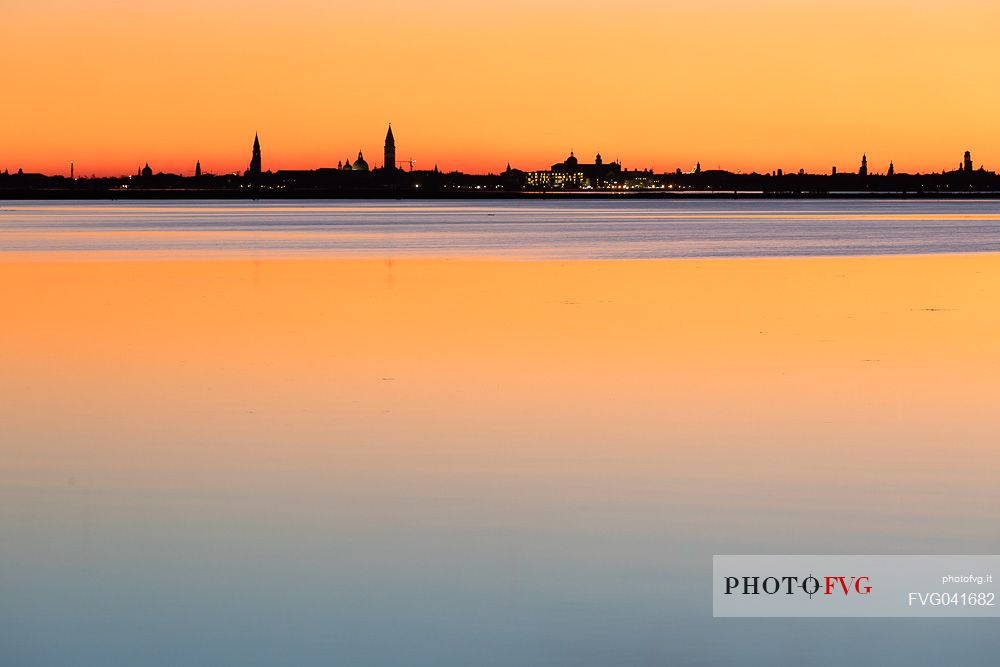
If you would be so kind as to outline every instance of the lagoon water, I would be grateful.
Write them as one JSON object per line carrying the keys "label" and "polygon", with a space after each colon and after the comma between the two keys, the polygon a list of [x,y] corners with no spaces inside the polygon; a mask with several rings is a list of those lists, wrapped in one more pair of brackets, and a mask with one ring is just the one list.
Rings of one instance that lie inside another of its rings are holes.
{"label": "lagoon water", "polygon": [[975,554],[1000,552],[1000,345],[1000,202],[572,202],[0,203],[0,664],[7,666],[498,665],[994,665],[1000,646],[995,620],[712,619],[711,555],[769,553]]}
{"label": "lagoon water", "polygon": [[579,200],[553,201],[459,201],[415,202],[371,201],[321,202],[317,201],[88,203],[16,202],[0,204],[0,252],[87,252],[210,257],[328,256],[333,257],[481,256],[544,259],[641,259],[686,257],[827,256],[984,252],[1000,252],[1000,200],[966,201],[829,201]]}

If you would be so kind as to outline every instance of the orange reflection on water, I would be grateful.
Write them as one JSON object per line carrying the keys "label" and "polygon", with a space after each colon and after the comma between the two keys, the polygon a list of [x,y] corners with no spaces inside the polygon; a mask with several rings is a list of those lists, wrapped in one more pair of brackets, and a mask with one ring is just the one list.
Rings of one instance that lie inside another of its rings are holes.
{"label": "orange reflection on water", "polygon": [[[471,502],[492,521],[507,523],[585,521],[617,526],[644,523],[687,534],[718,534],[775,519],[774,532],[817,537],[816,513],[829,519],[825,528],[859,541],[871,531],[926,541],[928,521],[938,536],[966,536],[996,515],[1000,456],[995,449],[1000,351],[1000,256],[971,255],[879,258],[539,262],[459,260],[81,261],[43,260],[1,262],[0,473],[6,507],[29,514],[61,511],[58,490],[85,488],[128,513],[227,510],[227,504],[296,517],[305,504],[350,503],[354,521],[378,521],[414,502],[442,522],[471,520],[461,509]],[[164,506],[154,510],[135,500],[150,493]],[[450,498],[432,511],[419,503]]]}

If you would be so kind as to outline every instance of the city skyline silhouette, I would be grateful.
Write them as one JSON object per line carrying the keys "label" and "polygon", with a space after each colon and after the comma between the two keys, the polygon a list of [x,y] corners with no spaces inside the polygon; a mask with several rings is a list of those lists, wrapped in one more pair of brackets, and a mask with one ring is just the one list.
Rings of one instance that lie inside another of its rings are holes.
{"label": "city skyline silhouette", "polygon": [[965,151],[957,167],[927,174],[909,173],[890,162],[883,173],[870,165],[868,153],[863,153],[856,169],[840,169],[834,164],[826,174],[808,173],[804,168],[788,171],[781,167],[762,172],[739,173],[723,169],[705,169],[699,160],[692,168],[662,172],[623,165],[622,160],[605,160],[598,152],[591,162],[583,162],[572,149],[564,159],[542,168],[524,169],[510,163],[499,173],[475,174],[440,170],[438,166],[417,168],[416,159],[398,159],[396,138],[390,122],[384,138],[381,162],[368,161],[360,148],[356,156],[311,169],[270,169],[266,160],[259,132],[255,132],[246,169],[219,175],[197,158],[191,175],[159,171],[147,161],[130,176],[100,178],[75,175],[75,162],[71,162],[69,176],[0,171],[0,194],[11,196],[64,197],[78,194],[96,196],[249,196],[254,197],[323,196],[475,196],[497,193],[599,192],[681,194],[710,193],[781,196],[932,194],[1000,193],[1000,181],[995,172],[975,166],[970,149]]}

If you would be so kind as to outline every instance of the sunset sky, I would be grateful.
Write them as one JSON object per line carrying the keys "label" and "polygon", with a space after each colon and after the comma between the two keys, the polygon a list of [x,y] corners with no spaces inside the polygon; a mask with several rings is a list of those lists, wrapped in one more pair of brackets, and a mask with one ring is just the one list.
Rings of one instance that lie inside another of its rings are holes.
{"label": "sunset sky", "polygon": [[589,162],[597,151],[629,168],[688,169],[695,163],[734,170],[856,170],[862,152],[867,152],[872,172],[884,171],[891,159],[900,171],[955,169],[967,148],[977,164],[1000,170],[1000,39],[1000,4],[992,0],[846,0],[834,3],[775,0],[635,1],[626,3],[510,0],[506,2],[363,0],[199,1],[9,0],[2,3],[0,86],[0,169],[66,173],[73,159],[77,175],[130,173],[147,161],[156,170],[191,173],[198,159],[205,170],[218,173],[246,168],[255,130],[260,132],[265,169],[328,167],[363,150],[370,163],[379,164],[386,123],[392,121],[400,159],[414,158],[418,167],[495,172],[505,167],[543,168],[572,151]]}

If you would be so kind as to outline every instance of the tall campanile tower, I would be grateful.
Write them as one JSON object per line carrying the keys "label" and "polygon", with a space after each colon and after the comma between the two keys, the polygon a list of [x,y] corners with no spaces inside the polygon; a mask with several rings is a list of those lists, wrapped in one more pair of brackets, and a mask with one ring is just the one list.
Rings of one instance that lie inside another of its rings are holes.
{"label": "tall campanile tower", "polygon": [[396,159],[395,142],[390,122],[385,141],[384,150],[384,161],[383,168],[390,171],[395,169],[396,165]]}
{"label": "tall campanile tower", "polygon": [[253,177],[260,176],[262,169],[261,147],[258,137],[256,133],[252,149],[252,157],[246,175]]}

